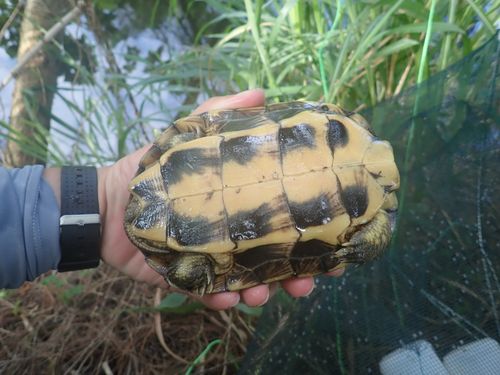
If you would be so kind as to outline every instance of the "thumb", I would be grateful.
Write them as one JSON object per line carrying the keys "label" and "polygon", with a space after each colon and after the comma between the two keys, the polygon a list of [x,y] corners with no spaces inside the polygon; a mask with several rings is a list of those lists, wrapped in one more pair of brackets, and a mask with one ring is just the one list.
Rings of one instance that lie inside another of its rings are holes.
{"label": "thumb", "polygon": [[213,97],[209,99],[202,104],[195,110],[194,109],[193,114],[198,114],[209,110],[218,109],[228,109],[246,107],[251,107],[260,106],[264,105],[265,101],[264,91],[261,89],[253,89],[251,90],[244,91],[238,94],[225,96]]}

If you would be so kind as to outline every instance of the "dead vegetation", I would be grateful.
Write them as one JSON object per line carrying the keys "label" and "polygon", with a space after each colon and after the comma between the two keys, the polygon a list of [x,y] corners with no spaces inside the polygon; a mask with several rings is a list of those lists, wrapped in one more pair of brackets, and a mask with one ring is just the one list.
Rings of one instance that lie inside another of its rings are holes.
{"label": "dead vegetation", "polygon": [[[230,374],[235,372],[252,333],[253,318],[237,309],[220,312],[211,311],[190,300],[183,303],[192,311],[180,313],[160,312],[154,309],[155,289],[145,284],[138,283],[120,275],[108,267],[102,266],[96,270],[45,276],[36,282],[27,283],[17,290],[5,291],[0,300],[0,373],[13,374],[182,374],[191,369],[193,374]],[[157,325],[162,331],[155,330],[155,314]],[[162,333],[165,347],[159,341]],[[199,356],[205,350],[206,356]]]}

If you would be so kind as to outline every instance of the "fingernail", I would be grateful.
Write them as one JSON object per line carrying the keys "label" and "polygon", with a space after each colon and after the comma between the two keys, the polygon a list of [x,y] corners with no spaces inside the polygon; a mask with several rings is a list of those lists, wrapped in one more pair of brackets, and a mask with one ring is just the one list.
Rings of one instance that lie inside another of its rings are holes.
{"label": "fingernail", "polygon": [[260,304],[257,306],[260,307],[266,304],[268,301],[270,297],[270,293],[267,293],[265,300]]}
{"label": "fingernail", "polygon": [[254,89],[249,89],[238,93],[234,95],[234,97],[238,97],[245,96],[249,94],[254,94],[260,92],[264,93],[264,90],[260,88],[252,88]]}
{"label": "fingernail", "polygon": [[304,296],[305,297],[309,296],[314,290],[315,288],[315,283],[314,280],[311,288]]}
{"label": "fingernail", "polygon": [[234,307],[235,306],[239,303],[240,299],[240,294],[238,293],[234,293],[233,296],[233,300],[235,301],[231,302],[230,307]]}
{"label": "fingernail", "polygon": [[264,91],[262,89],[258,88],[254,88],[252,89],[248,89],[240,92],[236,94],[236,96],[243,95],[250,92],[260,91]]}
{"label": "fingernail", "polygon": [[238,93],[233,96],[241,96],[246,94],[251,91],[254,91],[251,89],[247,89],[249,90],[245,90]]}
{"label": "fingernail", "polygon": [[241,101],[243,96],[247,95],[248,91],[249,90],[241,92],[240,92],[236,94],[233,94],[221,97],[225,105],[232,104],[233,102],[237,102]]}

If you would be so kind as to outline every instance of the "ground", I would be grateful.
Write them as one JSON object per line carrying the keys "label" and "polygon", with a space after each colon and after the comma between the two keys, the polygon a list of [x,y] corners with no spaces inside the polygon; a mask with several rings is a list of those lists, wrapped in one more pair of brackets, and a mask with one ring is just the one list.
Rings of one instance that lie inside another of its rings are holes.
{"label": "ground", "polygon": [[[175,307],[176,313],[167,312],[158,313],[154,308],[156,291],[154,287],[133,281],[104,265],[95,270],[61,274],[45,275],[35,282],[25,284],[17,290],[0,292],[0,373],[44,373],[49,374],[72,372],[90,374],[121,374],[125,373],[162,374],[184,373],[210,342],[220,339],[222,343],[211,346],[204,359],[194,366],[193,373],[215,374],[236,372],[237,366],[252,335],[255,318],[237,309],[220,312],[210,311],[192,300],[184,301],[184,310]],[[160,324],[166,347],[160,344],[160,330],[155,327],[155,320]],[[156,299],[164,297],[168,292],[162,290]]]}

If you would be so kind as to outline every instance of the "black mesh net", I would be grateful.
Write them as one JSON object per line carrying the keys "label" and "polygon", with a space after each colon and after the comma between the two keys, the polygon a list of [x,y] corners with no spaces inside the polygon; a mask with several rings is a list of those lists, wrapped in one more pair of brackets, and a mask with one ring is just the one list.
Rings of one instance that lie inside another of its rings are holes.
{"label": "black mesh net", "polygon": [[241,373],[276,374],[359,374],[363,373],[406,374],[500,374],[500,162],[499,86],[499,40],[497,35],[484,46],[458,63],[418,86],[364,113],[379,136],[392,142],[402,178],[398,227],[388,254],[375,263],[351,269],[340,279],[318,277],[316,291],[308,298],[293,300],[280,293],[266,308],[259,322],[256,335],[241,368]]}

